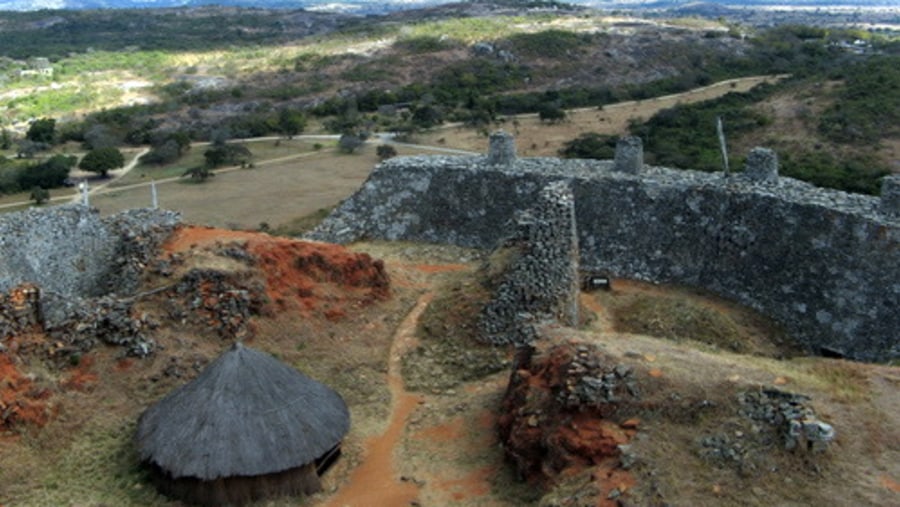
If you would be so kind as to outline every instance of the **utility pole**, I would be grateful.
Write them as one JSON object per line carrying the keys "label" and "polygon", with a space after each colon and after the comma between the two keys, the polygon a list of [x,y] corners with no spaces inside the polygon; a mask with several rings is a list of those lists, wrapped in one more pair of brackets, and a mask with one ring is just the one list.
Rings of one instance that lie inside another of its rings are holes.
{"label": "utility pole", "polygon": [[728,157],[725,137],[722,120],[721,116],[717,116],[717,131],[723,163],[724,172],[727,177],[729,174],[729,162]]}

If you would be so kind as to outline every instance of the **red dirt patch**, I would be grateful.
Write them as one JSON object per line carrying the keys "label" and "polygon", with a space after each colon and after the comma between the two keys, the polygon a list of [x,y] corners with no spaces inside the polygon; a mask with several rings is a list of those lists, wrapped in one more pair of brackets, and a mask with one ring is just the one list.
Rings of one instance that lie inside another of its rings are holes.
{"label": "red dirt patch", "polygon": [[217,242],[224,242],[236,240],[246,240],[253,236],[257,236],[260,234],[247,231],[237,231],[207,227],[185,226],[179,226],[162,246],[165,252],[170,253],[186,251],[193,248],[211,245]]}
{"label": "red dirt patch", "polygon": [[0,431],[4,432],[23,425],[30,426],[42,427],[49,421],[51,413],[47,406],[46,401],[50,394],[49,390],[36,387],[31,380],[21,374],[8,355],[0,353]]}
{"label": "red dirt patch", "polygon": [[302,310],[322,309],[328,319],[341,318],[353,306],[365,305],[377,300],[387,299],[389,292],[389,280],[381,260],[373,260],[368,254],[352,252],[340,246],[327,244],[285,240],[263,236],[250,239],[246,249],[257,258],[267,278],[267,293],[271,301],[284,306],[291,300]]}
{"label": "red dirt patch", "polygon": [[461,502],[483,497],[489,493],[491,489],[490,479],[497,475],[498,471],[493,466],[487,466],[471,472],[463,477],[458,479],[452,479],[439,481],[437,488],[448,493],[450,498],[455,502]]}
{"label": "red dirt patch", "polygon": [[319,312],[331,321],[339,320],[358,307],[390,297],[390,282],[382,261],[372,259],[368,254],[352,252],[338,245],[273,237],[263,233],[184,226],[177,229],[163,246],[163,250],[170,254],[192,249],[230,242],[236,242],[255,258],[266,279],[266,293],[275,311],[296,310],[306,314],[313,311]]}
{"label": "red dirt patch", "polygon": [[451,442],[460,438],[463,430],[461,418],[455,418],[442,424],[425,428],[417,432],[413,437],[421,440],[440,443],[445,442]]}
{"label": "red dirt patch", "polygon": [[98,381],[97,375],[90,371],[93,364],[93,357],[87,356],[83,356],[78,365],[71,373],[60,385],[65,389],[78,391],[82,392],[90,390]]}
{"label": "red dirt patch", "polygon": [[895,481],[890,477],[886,475],[881,475],[879,479],[882,486],[896,493],[900,493],[900,482]]}

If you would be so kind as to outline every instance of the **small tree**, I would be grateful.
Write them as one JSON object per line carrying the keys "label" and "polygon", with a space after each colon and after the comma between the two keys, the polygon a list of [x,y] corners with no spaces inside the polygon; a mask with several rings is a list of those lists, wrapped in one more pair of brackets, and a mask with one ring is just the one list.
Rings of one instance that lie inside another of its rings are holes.
{"label": "small tree", "polygon": [[222,143],[224,144],[214,144],[204,152],[205,163],[208,167],[213,168],[228,164],[234,165],[245,162],[253,156],[250,150],[243,145]]}
{"label": "small tree", "polygon": [[3,129],[0,132],[0,149],[5,150],[9,150],[12,146],[12,137],[8,129]]}
{"label": "small tree", "polygon": [[351,133],[344,133],[340,138],[338,144],[340,150],[345,153],[352,154],[358,148],[363,145],[364,141],[359,135]]}
{"label": "small tree", "polygon": [[303,131],[306,125],[306,119],[302,113],[287,108],[282,110],[279,112],[278,123],[278,129],[283,135],[289,139]]}
{"label": "small tree", "polygon": [[539,118],[541,122],[557,123],[566,119],[566,111],[555,105],[543,105],[539,111]]}
{"label": "small tree", "polygon": [[81,170],[98,173],[103,177],[107,177],[108,171],[124,166],[124,157],[118,149],[113,147],[106,147],[92,150],[83,157],[78,166]]}
{"label": "small tree", "polygon": [[191,168],[184,172],[182,176],[185,177],[190,176],[191,179],[198,182],[205,182],[208,178],[216,176],[212,169],[212,168],[206,165],[199,165]]}
{"label": "small tree", "polygon": [[48,201],[50,197],[49,191],[41,186],[36,186],[32,188],[30,195],[30,199],[34,201],[36,205],[40,205]]}
{"label": "small tree", "polygon": [[587,132],[576,138],[565,143],[563,148],[559,150],[559,154],[564,158],[585,159],[612,159],[615,155],[616,138],[612,136],[601,135],[594,132]]}
{"label": "small tree", "polygon": [[26,139],[38,143],[52,144],[55,137],[56,120],[52,118],[43,118],[32,121],[26,134]]}
{"label": "small tree", "polygon": [[376,154],[381,161],[397,156],[397,151],[393,146],[384,144],[380,145],[376,149]]}

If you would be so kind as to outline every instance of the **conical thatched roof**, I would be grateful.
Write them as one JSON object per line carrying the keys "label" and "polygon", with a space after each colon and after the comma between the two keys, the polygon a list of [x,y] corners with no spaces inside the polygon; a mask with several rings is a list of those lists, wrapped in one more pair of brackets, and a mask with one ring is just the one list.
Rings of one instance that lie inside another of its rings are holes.
{"label": "conical thatched roof", "polygon": [[196,379],[182,386],[148,409],[140,418],[135,438],[141,459],[156,464],[175,478],[190,477],[207,480],[223,477],[261,475],[285,470],[310,463],[340,442],[349,429],[349,412],[341,396],[326,386],[309,378],[267,354],[245,347],[238,343],[207,367]]}

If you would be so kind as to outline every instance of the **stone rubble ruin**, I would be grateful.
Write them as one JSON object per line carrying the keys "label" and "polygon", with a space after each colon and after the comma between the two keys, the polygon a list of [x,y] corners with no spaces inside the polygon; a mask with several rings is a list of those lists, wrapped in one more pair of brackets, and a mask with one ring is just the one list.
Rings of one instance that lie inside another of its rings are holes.
{"label": "stone rubble ruin", "polygon": [[149,354],[154,345],[145,331],[153,326],[145,317],[133,314],[130,297],[139,286],[141,273],[180,220],[178,213],[156,210],[132,210],[101,219],[96,210],[78,204],[6,214],[0,217],[0,338],[20,333],[27,327],[40,326],[58,345],[54,353],[76,353],[88,350],[100,341],[125,347],[128,354],[140,356]]}

